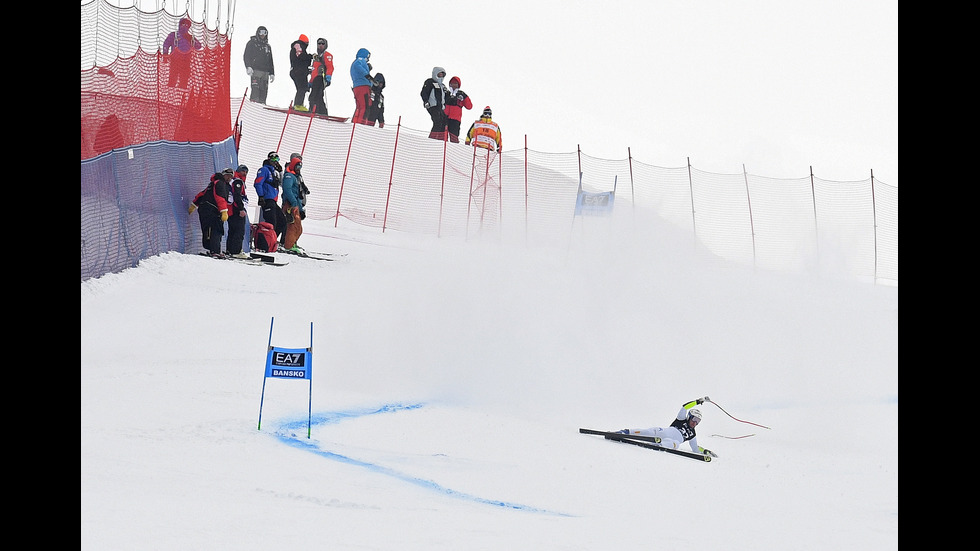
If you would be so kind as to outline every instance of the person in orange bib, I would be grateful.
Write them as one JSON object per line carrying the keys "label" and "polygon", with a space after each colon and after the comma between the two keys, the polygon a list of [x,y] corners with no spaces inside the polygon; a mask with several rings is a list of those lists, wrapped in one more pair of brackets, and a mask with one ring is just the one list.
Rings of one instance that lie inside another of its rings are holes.
{"label": "person in orange bib", "polygon": [[492,112],[490,107],[486,106],[479,120],[475,121],[471,126],[467,134],[465,144],[483,148],[499,152],[502,146],[502,141],[501,132],[498,124],[492,121]]}

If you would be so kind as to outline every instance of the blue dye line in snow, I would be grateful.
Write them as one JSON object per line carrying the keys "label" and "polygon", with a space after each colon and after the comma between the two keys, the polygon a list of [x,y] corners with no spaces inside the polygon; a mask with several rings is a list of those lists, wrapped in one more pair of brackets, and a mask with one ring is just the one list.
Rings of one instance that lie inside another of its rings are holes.
{"label": "blue dye line in snow", "polygon": [[349,457],[322,449],[315,443],[304,437],[296,437],[301,432],[305,433],[308,423],[315,425],[324,425],[335,424],[341,421],[376,414],[418,409],[422,408],[424,404],[387,404],[375,409],[367,409],[313,414],[311,421],[304,419],[286,423],[275,434],[280,441],[293,447],[307,451],[328,459],[364,468],[430,490],[452,497],[503,508],[538,513],[561,516],[572,516],[564,513],[556,512],[516,503],[479,497],[445,487],[433,481],[420,478],[379,465]]}

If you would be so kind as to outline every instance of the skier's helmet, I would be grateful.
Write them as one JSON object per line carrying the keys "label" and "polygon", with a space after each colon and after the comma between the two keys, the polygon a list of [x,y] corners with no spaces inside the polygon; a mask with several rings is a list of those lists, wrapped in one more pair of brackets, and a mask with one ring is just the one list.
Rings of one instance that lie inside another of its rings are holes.
{"label": "skier's helmet", "polygon": [[268,154],[267,159],[268,160],[274,162],[278,162],[279,160],[279,156],[278,152],[274,151],[273,151]]}
{"label": "skier's helmet", "polygon": [[249,171],[248,167],[243,164],[238,166],[237,172],[241,174],[247,174]]}
{"label": "skier's helmet", "polygon": [[486,106],[484,110],[483,109],[482,117],[485,118],[492,118],[492,111],[490,107]]}
{"label": "skier's helmet", "polygon": [[700,424],[702,417],[700,410],[696,409],[690,409],[687,416],[689,424],[695,425]]}

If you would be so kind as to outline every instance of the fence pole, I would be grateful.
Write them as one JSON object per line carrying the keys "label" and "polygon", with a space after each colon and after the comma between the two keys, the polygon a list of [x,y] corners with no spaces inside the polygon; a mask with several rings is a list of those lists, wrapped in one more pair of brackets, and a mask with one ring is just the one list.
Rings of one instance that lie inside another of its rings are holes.
{"label": "fence pole", "polygon": [[743,178],[745,182],[745,185],[747,200],[750,222],[750,230],[753,249],[753,267],[756,268],[756,249],[754,227],[754,222],[751,204],[751,200],[747,177],[747,170],[743,162]]}
{"label": "fence pole", "polygon": [[470,221],[471,206],[473,199],[473,183],[475,175],[476,145],[472,146],[473,156],[471,163],[471,177],[468,194],[467,203],[467,207],[466,226],[464,232],[464,240],[468,239],[468,232]]}
{"label": "fence pole", "polygon": [[442,132],[444,147],[442,161],[442,169],[440,191],[440,196],[439,217],[437,229],[437,237],[441,237],[441,227],[443,211],[445,177],[446,169],[446,164],[448,137],[448,127],[444,126],[443,132]]}
{"label": "fence pole", "polygon": [[286,116],[284,121],[281,135],[279,141],[277,145],[276,150],[278,152],[282,142],[289,117],[293,109],[293,102],[291,101],[287,110]]}
{"label": "fence pole", "polygon": [[528,173],[528,157],[527,136],[525,133],[524,160],[524,166],[525,202],[525,246],[528,247]]}
{"label": "fence pole", "polygon": [[395,157],[396,157],[398,141],[400,133],[400,128],[401,116],[399,116],[398,123],[396,129],[396,134],[392,157],[391,168],[389,179],[388,191],[386,199],[385,213],[384,214],[382,232],[385,233],[387,214],[390,200],[390,196],[393,180],[393,174],[395,163]]}
{"label": "fence pole", "polygon": [[819,264],[819,231],[817,219],[817,210],[815,196],[815,191],[813,170],[811,165],[809,169],[811,188],[811,199],[813,208],[814,220],[814,236],[816,256]]}
{"label": "fence pole", "polygon": [[695,240],[697,236],[696,213],[694,201],[693,188],[693,183],[690,159],[691,158],[687,157],[687,166],[689,178],[689,187],[691,199],[692,215],[692,224],[694,232]]}
{"label": "fence pole", "polygon": [[310,115],[310,120],[301,150],[300,154],[301,156],[305,153],[305,149],[313,120],[315,117],[316,109],[316,105],[314,105]]}
{"label": "fence pole", "polygon": [[630,178],[631,190],[631,197],[632,207],[634,222],[635,224],[635,202],[634,181],[632,165],[631,149],[632,148],[628,147],[628,162]]}
{"label": "fence pole", "polygon": [[351,152],[351,149],[354,137],[355,128],[357,127],[358,123],[352,123],[351,128],[351,134],[350,141],[344,167],[344,171],[342,176],[342,180],[338,197],[338,203],[335,218],[335,228],[337,227],[340,214],[340,208],[342,196],[347,174],[347,169],[349,165],[349,160]]}
{"label": "fence pole", "polygon": [[872,195],[873,229],[874,257],[873,278],[873,282],[877,282],[877,258],[878,254],[877,247],[877,233],[878,231],[877,222],[874,179],[873,170],[871,168],[871,189]]}

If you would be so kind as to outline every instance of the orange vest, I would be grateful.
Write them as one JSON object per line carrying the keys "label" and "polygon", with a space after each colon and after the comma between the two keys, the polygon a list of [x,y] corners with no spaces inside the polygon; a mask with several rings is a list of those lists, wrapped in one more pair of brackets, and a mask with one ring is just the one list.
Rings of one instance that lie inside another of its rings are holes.
{"label": "orange vest", "polygon": [[480,118],[478,121],[474,122],[466,137],[474,146],[492,150],[499,150],[502,144],[499,126],[489,118]]}

